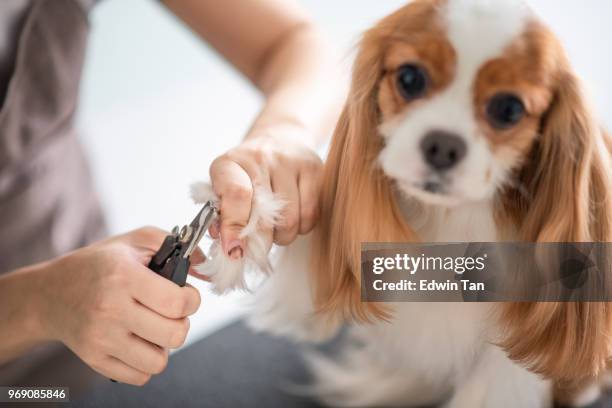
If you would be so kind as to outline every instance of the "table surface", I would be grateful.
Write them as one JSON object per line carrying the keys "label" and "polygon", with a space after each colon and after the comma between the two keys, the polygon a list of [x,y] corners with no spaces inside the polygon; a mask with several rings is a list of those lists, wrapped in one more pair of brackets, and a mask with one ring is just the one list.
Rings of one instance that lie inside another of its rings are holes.
{"label": "table surface", "polygon": [[[307,385],[310,379],[302,357],[303,349],[286,340],[271,336],[252,332],[242,321],[238,321],[177,352],[171,356],[167,369],[161,375],[155,376],[145,387],[136,387],[112,382],[89,369],[72,354],[70,359],[65,355],[49,361],[36,374],[29,377],[31,385],[43,384],[63,386],[70,385],[72,407],[82,408],[131,407],[168,407],[264,407],[271,408],[282,407],[315,408],[321,407],[314,400],[296,395],[289,390],[293,385]],[[336,340],[319,348],[324,353],[334,353],[338,348],[340,342]],[[606,400],[586,408],[612,408],[612,395]],[[40,408],[43,404],[31,405]]]}
{"label": "table surface", "polygon": [[305,384],[308,380],[308,375],[300,355],[299,349],[287,341],[262,334],[255,334],[241,322],[237,322],[217,332],[173,355],[165,372],[153,378],[148,384],[141,388],[106,381],[73,402],[72,406],[85,408],[110,407],[250,407],[287,407],[312,408],[320,406],[311,400],[295,396],[285,392],[284,388],[297,384]]}

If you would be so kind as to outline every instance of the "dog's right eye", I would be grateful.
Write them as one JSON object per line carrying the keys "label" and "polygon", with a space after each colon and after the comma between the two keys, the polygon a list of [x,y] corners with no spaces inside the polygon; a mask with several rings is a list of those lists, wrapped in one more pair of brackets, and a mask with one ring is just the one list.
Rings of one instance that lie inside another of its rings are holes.
{"label": "dog's right eye", "polygon": [[418,66],[411,64],[407,64],[400,67],[397,71],[397,85],[400,93],[408,102],[419,98],[423,96],[427,89],[429,80],[425,70]]}
{"label": "dog's right eye", "polygon": [[510,128],[516,125],[522,120],[526,113],[525,107],[522,101],[516,95],[505,93],[500,93],[491,99],[487,107],[487,114],[489,121],[494,128],[502,130]]}

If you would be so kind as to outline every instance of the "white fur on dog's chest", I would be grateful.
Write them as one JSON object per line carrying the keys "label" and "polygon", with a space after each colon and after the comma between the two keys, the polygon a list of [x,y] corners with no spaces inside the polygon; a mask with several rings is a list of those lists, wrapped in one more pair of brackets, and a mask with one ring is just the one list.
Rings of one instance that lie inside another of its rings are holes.
{"label": "white fur on dog's chest", "polygon": [[408,224],[412,226],[423,242],[494,242],[498,240],[498,233],[494,219],[492,203],[487,201],[450,208],[426,206],[415,201],[400,200],[400,205]]}
{"label": "white fur on dog's chest", "polygon": [[[424,375],[433,374],[429,380],[433,382],[440,382],[440,373],[446,373],[445,384],[456,384],[461,382],[461,378],[471,369],[482,350],[488,344],[491,326],[489,324],[490,305],[482,303],[398,303],[394,305],[395,315],[392,324],[380,324],[372,341],[380,341],[386,343],[384,347],[391,350],[397,350],[404,360],[402,363],[420,370]],[[489,242],[496,241],[497,233],[491,204],[483,202],[454,208],[424,207],[420,204],[403,202],[401,205],[408,224],[417,227],[415,232],[425,242]]]}

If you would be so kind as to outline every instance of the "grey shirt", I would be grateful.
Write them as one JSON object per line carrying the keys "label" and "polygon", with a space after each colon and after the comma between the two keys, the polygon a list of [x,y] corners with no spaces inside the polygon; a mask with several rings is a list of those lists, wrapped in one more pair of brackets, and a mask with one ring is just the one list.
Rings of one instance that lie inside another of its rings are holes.
{"label": "grey shirt", "polygon": [[14,69],[14,65],[17,51],[19,34],[22,30],[26,15],[27,10],[30,6],[31,0],[5,0],[0,3],[0,106],[3,105],[10,78]]}
{"label": "grey shirt", "polygon": [[[9,272],[17,268],[53,258],[99,239],[105,235],[104,221],[85,158],[73,126],[78,99],[79,85],[89,29],[87,12],[93,4],[92,0],[0,0],[0,7],[0,27],[0,65],[4,94],[0,112],[0,226],[0,273]],[[39,362],[49,358],[50,348],[46,345],[12,362],[0,366],[0,385],[22,384],[29,378],[35,378]],[[59,347],[60,353],[69,353],[66,349]]]}

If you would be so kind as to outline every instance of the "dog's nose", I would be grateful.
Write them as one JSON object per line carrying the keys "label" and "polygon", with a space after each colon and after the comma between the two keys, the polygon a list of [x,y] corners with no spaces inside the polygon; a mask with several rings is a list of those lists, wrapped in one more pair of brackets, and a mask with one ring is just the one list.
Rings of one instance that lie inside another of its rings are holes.
{"label": "dog's nose", "polygon": [[461,137],[452,133],[443,131],[431,131],[422,139],[421,148],[423,156],[427,164],[436,170],[441,171],[450,169],[459,163],[465,156],[467,152],[467,146]]}

